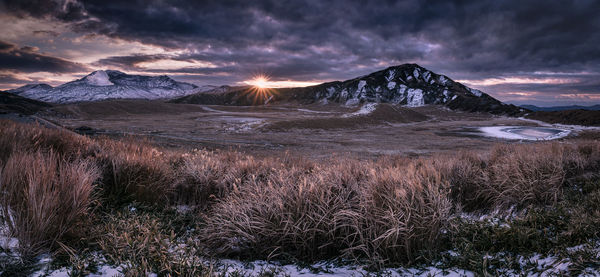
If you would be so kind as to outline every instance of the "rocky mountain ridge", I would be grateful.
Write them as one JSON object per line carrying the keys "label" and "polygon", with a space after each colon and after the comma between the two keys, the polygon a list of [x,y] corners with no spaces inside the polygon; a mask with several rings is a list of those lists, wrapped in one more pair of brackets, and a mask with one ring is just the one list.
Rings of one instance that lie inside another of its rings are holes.
{"label": "rocky mountain ridge", "polygon": [[479,90],[470,88],[445,76],[434,73],[416,64],[402,64],[349,80],[324,83],[319,85],[299,88],[284,88],[259,90],[250,88],[228,91],[221,94],[207,93],[199,93],[171,100],[176,103],[215,104],[222,105],[263,105],[268,103],[291,102],[305,104],[322,103],[320,104],[337,103],[350,106],[372,102],[390,103],[410,107],[415,107],[427,105],[443,105],[453,109],[475,112],[488,112],[494,114],[516,115],[528,111],[516,106],[504,103]]}

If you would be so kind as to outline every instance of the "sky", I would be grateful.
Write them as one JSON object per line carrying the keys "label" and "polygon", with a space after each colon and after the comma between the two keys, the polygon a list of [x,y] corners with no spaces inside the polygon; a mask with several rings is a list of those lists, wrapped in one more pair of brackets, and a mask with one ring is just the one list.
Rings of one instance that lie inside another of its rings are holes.
{"label": "sky", "polygon": [[29,83],[44,83],[56,85],[82,77],[95,70],[112,69],[134,74],[153,75],[167,75],[177,80],[202,85],[242,85],[259,75],[267,75],[272,85],[303,86],[329,81],[350,79],[399,64],[414,63],[483,91],[505,102],[545,106],[578,104],[589,105],[600,103],[600,0],[547,1],[506,0],[446,1],[429,0],[384,1],[322,0],[291,1],[165,0],[160,1],[60,0],[49,1],[13,0],[0,0],[0,89],[14,88]]}

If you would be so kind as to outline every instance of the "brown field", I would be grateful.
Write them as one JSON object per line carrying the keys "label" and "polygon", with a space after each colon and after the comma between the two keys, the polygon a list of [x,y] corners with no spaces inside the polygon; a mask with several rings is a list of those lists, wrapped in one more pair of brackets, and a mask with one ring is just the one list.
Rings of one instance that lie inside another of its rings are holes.
{"label": "brown field", "polygon": [[43,113],[44,118],[71,129],[86,126],[93,129],[87,132],[116,136],[127,134],[148,138],[166,147],[194,149],[230,149],[258,155],[279,155],[283,152],[298,153],[311,158],[324,158],[334,154],[349,154],[364,158],[376,157],[383,154],[426,155],[443,152],[451,152],[462,149],[485,150],[494,144],[503,140],[483,137],[473,134],[473,129],[482,126],[505,125],[537,125],[529,121],[480,113],[453,111],[440,107],[431,106],[415,108],[395,107],[387,104],[381,105],[372,113],[367,116],[346,116],[358,109],[332,105],[295,106],[291,105],[251,107],[227,106],[207,106],[184,104],[175,104],[153,101],[137,101],[122,100],[57,106]]}

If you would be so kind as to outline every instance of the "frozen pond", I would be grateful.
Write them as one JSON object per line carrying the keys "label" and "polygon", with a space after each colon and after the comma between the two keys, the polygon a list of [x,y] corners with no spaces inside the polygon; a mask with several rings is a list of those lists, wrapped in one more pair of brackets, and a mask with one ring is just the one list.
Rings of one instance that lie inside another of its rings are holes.
{"label": "frozen pond", "polygon": [[478,129],[482,132],[484,136],[508,139],[521,140],[549,140],[561,138],[566,136],[570,134],[570,130],[546,127],[515,126],[493,126],[489,127],[482,127]]}

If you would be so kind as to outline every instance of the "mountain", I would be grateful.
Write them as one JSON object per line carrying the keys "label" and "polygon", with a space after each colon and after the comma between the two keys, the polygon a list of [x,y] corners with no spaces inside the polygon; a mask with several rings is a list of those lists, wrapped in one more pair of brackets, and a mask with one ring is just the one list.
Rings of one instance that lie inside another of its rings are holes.
{"label": "mountain", "polygon": [[338,103],[350,106],[366,102],[377,102],[398,104],[410,107],[416,107],[426,105],[443,105],[450,108],[472,112],[489,112],[495,114],[517,115],[523,113],[525,109],[503,103],[478,90],[469,88],[445,76],[434,73],[416,64],[406,64],[387,68],[367,75],[344,81],[336,81],[308,87],[294,88],[265,89],[247,88],[229,91],[219,94],[199,93],[171,100],[175,103],[214,104],[227,105],[262,105],[267,103],[292,102],[301,104],[322,103]]}
{"label": "mountain", "polygon": [[50,104],[30,99],[6,92],[0,92],[0,113],[13,113],[26,114],[28,115],[33,114],[40,110],[51,106]]}
{"label": "mountain", "polygon": [[30,84],[14,89],[8,90],[8,92],[18,95],[31,95],[41,93],[43,93],[52,89],[53,87],[49,85],[45,84]]}
{"label": "mountain", "polygon": [[596,111],[600,110],[600,104],[596,105],[590,106],[570,105],[572,106],[560,106],[544,107],[540,107],[533,105],[522,105],[519,107],[522,107],[528,109],[532,111],[556,111],[577,110],[585,110]]}
{"label": "mountain", "polygon": [[80,79],[54,87],[43,84],[29,85],[8,91],[20,96],[52,103],[66,103],[88,101],[94,101],[110,99],[162,99],[178,97],[190,94],[213,89],[213,88],[198,87],[195,85],[176,81],[167,76],[155,76],[130,75],[119,71],[111,70],[98,70]]}
{"label": "mountain", "polygon": [[594,126],[600,126],[600,110],[591,110],[576,109],[572,110],[548,111],[536,111],[528,114],[524,117],[531,119],[538,120],[550,123],[555,123],[571,125]]}

